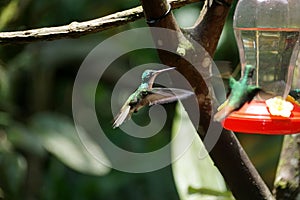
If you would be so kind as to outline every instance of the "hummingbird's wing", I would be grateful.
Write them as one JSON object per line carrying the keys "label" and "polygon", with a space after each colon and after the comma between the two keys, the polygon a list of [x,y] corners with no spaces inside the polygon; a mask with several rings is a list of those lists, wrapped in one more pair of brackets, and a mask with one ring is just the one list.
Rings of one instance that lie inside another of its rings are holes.
{"label": "hummingbird's wing", "polygon": [[239,81],[236,81],[231,75],[229,78],[229,85],[230,89],[234,87],[234,85]]}
{"label": "hummingbird's wing", "polygon": [[120,126],[126,119],[130,117],[130,109],[131,107],[127,104],[125,104],[121,109],[119,113],[118,113],[114,119],[113,128],[116,128]]}
{"label": "hummingbird's wing", "polygon": [[150,106],[157,104],[161,104],[173,102],[178,100],[186,98],[194,94],[194,93],[188,90],[173,88],[153,88],[149,93],[144,99],[149,105]]}
{"label": "hummingbird's wing", "polygon": [[[113,128],[116,128],[120,126],[126,119],[130,118],[130,117],[133,112],[137,112],[138,110],[144,106],[151,105],[159,104],[168,103],[189,97],[190,96],[195,93],[190,91],[182,89],[170,88],[152,88],[151,90],[147,91],[142,91],[138,93],[139,98],[138,99],[138,100],[133,102],[128,100],[126,102],[121,109],[114,119],[113,126]],[[130,96],[129,99],[131,99]]]}

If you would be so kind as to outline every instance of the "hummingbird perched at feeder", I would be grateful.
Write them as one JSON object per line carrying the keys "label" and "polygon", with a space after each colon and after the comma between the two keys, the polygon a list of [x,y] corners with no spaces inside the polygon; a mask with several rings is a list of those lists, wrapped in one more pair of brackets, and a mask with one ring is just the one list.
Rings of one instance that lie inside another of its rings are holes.
{"label": "hummingbird perched at feeder", "polygon": [[142,79],[141,83],[134,93],[131,94],[126,101],[119,112],[114,119],[113,128],[119,127],[125,120],[130,118],[132,114],[136,112],[140,109],[145,106],[151,106],[157,104],[161,104],[173,102],[179,99],[183,99],[188,97],[195,93],[187,90],[174,88],[170,88],[152,87],[155,79],[160,73],[175,69],[175,67],[171,67],[173,68],[169,68],[158,70],[145,70],[142,74],[141,80]]}
{"label": "hummingbird perched at feeder", "polygon": [[229,95],[226,101],[218,108],[218,112],[214,115],[214,121],[218,121],[219,122],[226,118],[226,117],[234,111],[237,110],[243,106],[246,102],[250,102],[256,95],[257,93],[261,91],[261,88],[257,86],[249,84],[249,79],[252,78],[254,67],[250,65],[246,65],[245,68],[243,76],[239,81],[237,81],[232,77],[230,77],[229,82],[229,86],[231,90]]}

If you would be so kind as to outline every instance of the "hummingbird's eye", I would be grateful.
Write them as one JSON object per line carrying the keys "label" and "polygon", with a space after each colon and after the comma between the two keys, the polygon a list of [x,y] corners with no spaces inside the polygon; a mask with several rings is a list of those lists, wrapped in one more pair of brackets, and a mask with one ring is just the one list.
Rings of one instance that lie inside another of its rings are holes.
{"label": "hummingbird's eye", "polygon": [[143,97],[147,96],[148,94],[148,92],[146,91],[142,91],[141,93]]}

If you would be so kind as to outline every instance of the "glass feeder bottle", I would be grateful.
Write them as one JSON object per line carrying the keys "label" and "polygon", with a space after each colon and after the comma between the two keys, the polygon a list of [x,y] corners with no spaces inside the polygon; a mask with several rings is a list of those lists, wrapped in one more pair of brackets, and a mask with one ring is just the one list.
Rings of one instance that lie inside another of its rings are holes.
{"label": "glass feeder bottle", "polygon": [[237,5],[234,17],[234,30],[240,54],[240,59],[242,70],[248,64],[255,66],[255,73],[251,81],[251,84],[255,84],[261,87],[265,90],[285,98],[288,94],[292,83],[294,69],[296,61],[298,55],[299,43],[300,17],[300,0],[240,0]]}

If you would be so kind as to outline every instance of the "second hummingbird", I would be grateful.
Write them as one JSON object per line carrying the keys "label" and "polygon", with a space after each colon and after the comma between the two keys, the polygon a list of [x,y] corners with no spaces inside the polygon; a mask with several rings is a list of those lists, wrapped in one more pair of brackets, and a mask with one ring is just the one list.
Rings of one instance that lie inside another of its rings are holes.
{"label": "second hummingbird", "polygon": [[168,68],[159,70],[145,70],[142,75],[141,79],[142,79],[140,86],[136,89],[134,93],[130,95],[124,104],[119,112],[114,119],[113,128],[119,127],[125,120],[131,117],[132,113],[136,112],[143,107],[147,105],[150,106],[157,104],[161,104],[173,102],[179,99],[187,98],[195,93],[187,90],[174,88],[168,88],[152,87],[155,79],[160,73],[175,69],[173,66],[172,68]]}
{"label": "second hummingbird", "polygon": [[246,65],[245,68],[243,76],[239,81],[237,81],[232,77],[230,77],[229,81],[229,85],[231,90],[229,95],[226,101],[218,108],[219,110],[214,116],[214,121],[216,121],[220,122],[223,120],[234,111],[237,110],[243,106],[246,102],[250,102],[257,94],[258,92],[262,91],[260,87],[253,85],[248,84],[250,78],[252,78],[254,67],[250,65]]}

